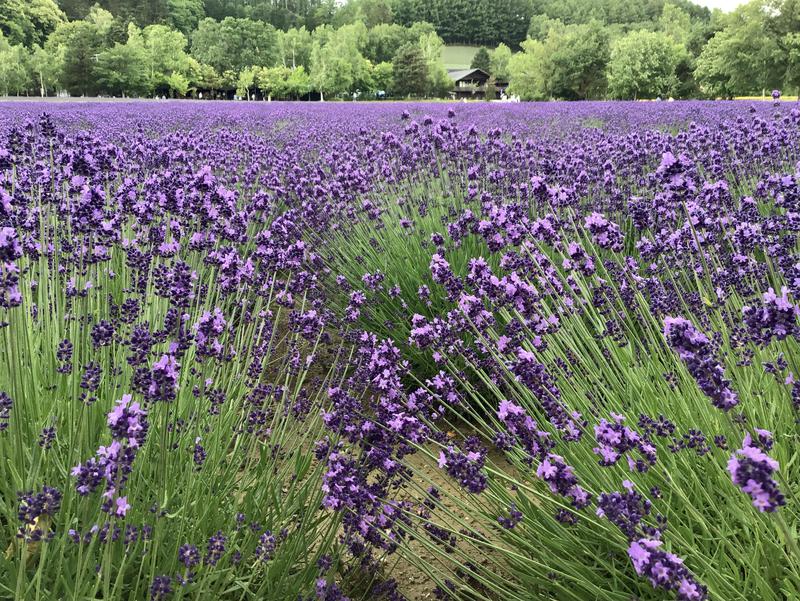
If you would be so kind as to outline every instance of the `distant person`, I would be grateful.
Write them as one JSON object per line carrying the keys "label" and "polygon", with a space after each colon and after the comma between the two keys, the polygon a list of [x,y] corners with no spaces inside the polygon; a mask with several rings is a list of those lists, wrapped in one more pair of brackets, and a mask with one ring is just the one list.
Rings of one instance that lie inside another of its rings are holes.
{"label": "distant person", "polygon": [[772,92],[772,96],[774,105],[777,106],[780,102],[781,95],[781,91],[775,88]]}

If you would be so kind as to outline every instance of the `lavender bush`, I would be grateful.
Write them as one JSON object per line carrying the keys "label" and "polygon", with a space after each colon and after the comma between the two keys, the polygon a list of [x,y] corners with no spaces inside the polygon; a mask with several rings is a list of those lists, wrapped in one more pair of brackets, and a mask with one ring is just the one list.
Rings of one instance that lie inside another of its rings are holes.
{"label": "lavender bush", "polygon": [[[0,130],[0,599],[416,599],[584,599],[777,600],[799,597],[797,415],[800,405],[798,326],[800,197],[799,112],[792,104],[691,103],[510,105],[237,105],[150,103],[3,105]],[[425,576],[423,589],[407,585],[402,565]]]}

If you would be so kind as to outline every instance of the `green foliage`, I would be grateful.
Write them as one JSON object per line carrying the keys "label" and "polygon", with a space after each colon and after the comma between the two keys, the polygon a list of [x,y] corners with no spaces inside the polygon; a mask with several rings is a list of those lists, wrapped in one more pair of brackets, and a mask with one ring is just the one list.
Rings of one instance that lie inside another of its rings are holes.
{"label": "green foliage", "polygon": [[303,66],[292,68],[281,66],[256,69],[255,82],[263,97],[268,100],[279,99],[299,98],[309,93],[312,88],[311,81]]}
{"label": "green foliage", "polygon": [[203,0],[167,0],[167,5],[169,17],[169,22],[171,26],[188,35],[196,28],[200,20],[204,18],[205,14]]}
{"label": "green foliage", "polygon": [[784,40],[787,50],[786,60],[787,64],[786,70],[785,81],[786,86],[791,88],[796,94],[800,95],[800,33],[790,33],[785,36]]}
{"label": "green foliage", "polygon": [[558,19],[554,19],[544,14],[536,14],[531,18],[527,34],[528,38],[538,41],[543,41],[546,39],[551,28],[559,28],[563,27],[563,22]]}
{"label": "green foliage", "polygon": [[394,84],[393,77],[393,66],[391,62],[384,61],[374,65],[372,69],[372,80],[375,93],[376,92],[383,92],[385,93],[392,89]]}
{"label": "green foliage", "polygon": [[312,38],[311,34],[304,26],[298,29],[294,28],[284,32],[278,31],[278,41],[280,57],[279,63],[286,67],[295,68],[301,66],[308,67],[310,59],[312,44]]}
{"label": "green foliage", "polygon": [[93,71],[98,83],[102,89],[114,95],[145,95],[150,89],[150,79],[147,67],[148,63],[148,56],[141,30],[131,23],[128,29],[128,41],[124,44],[116,44],[111,48],[99,54]]}
{"label": "green foliage", "polygon": [[376,63],[390,61],[400,47],[404,44],[414,41],[408,28],[395,24],[387,24],[379,24],[368,31],[366,44],[364,50],[364,54],[366,58]]}
{"label": "green foliage", "polygon": [[[606,95],[608,75],[612,75],[611,97],[670,95],[679,97],[755,95],[778,87],[800,92],[800,0],[753,0],[729,14],[712,12],[687,0],[449,0],[140,0],[0,0],[0,30],[12,46],[26,46],[14,72],[28,72],[20,92],[64,89],[73,94],[119,93],[121,82],[136,82],[125,94],[142,94],[141,77],[121,61],[139,61],[139,52],[128,46],[128,23],[142,26],[147,56],[147,93],[180,93],[184,86],[172,87],[169,80],[200,89],[235,91],[242,70],[252,67],[285,67],[302,80],[299,90],[308,84],[323,94],[345,95],[387,89],[406,90],[406,83],[395,82],[389,65],[404,44],[419,44],[427,67],[426,87],[420,91],[411,83],[412,94],[439,98],[448,95],[452,85],[445,68],[480,68],[511,84],[510,91],[525,99],[595,99]],[[497,47],[443,45],[444,41],[492,44]],[[94,73],[104,51],[103,78]],[[612,46],[617,49],[615,64],[607,67]],[[111,74],[111,64],[129,73]]]}
{"label": "green foliage", "polygon": [[334,30],[320,28],[315,33],[311,55],[311,76],[314,87],[324,96],[332,94],[341,95],[371,89],[369,78],[369,62],[360,54],[366,43],[367,31],[363,23],[357,23]]}
{"label": "green foliage", "polygon": [[406,96],[419,97],[424,95],[428,88],[428,66],[424,55],[419,45],[407,43],[398,50],[393,60],[393,93],[398,96]]}
{"label": "green foliage", "polygon": [[552,24],[544,41],[530,39],[523,44],[523,54],[511,59],[508,68],[511,82],[509,91],[525,99],[547,99],[552,98],[575,99],[597,98],[603,94],[605,86],[605,68],[609,58],[609,45],[607,33],[600,23],[594,21],[588,24],[572,25],[563,25],[558,22]]}
{"label": "green foliage", "polygon": [[502,43],[490,52],[490,72],[498,80],[508,82],[510,77],[509,68],[509,63],[512,56],[512,50],[506,45]]}
{"label": "green foliage", "polygon": [[312,84],[311,79],[305,68],[302,65],[292,70],[287,80],[287,91],[292,98],[300,98],[310,93],[312,89]]}
{"label": "green foliage", "polygon": [[0,95],[17,94],[25,90],[29,77],[27,56],[24,48],[21,44],[13,45],[8,42],[0,32]]}
{"label": "green foliage", "polygon": [[487,48],[481,47],[475,55],[472,60],[470,67],[480,69],[488,73],[492,73],[491,57]]}
{"label": "green foliage", "polygon": [[609,93],[615,98],[630,99],[664,97],[674,94],[678,83],[676,69],[685,54],[685,49],[680,46],[669,36],[661,32],[638,31],[630,33],[615,42],[612,48],[608,72]]}
{"label": "green foliage", "polygon": [[685,11],[671,3],[664,5],[663,11],[658,21],[659,29],[671,37],[677,43],[685,46],[688,45],[692,30],[693,24],[690,15]]}
{"label": "green foliage", "polygon": [[781,19],[770,15],[765,2],[757,0],[739,8],[724,19],[725,27],[711,38],[698,58],[695,75],[702,90],[710,96],[723,96],[760,94],[764,90],[780,87],[782,81],[787,72],[787,60],[791,55],[791,49],[782,48],[781,42],[791,42],[791,34],[775,35]]}
{"label": "green foliage", "polygon": [[[192,67],[189,55],[186,53],[187,41],[185,36],[180,32],[163,25],[151,25],[144,29],[143,38],[150,89],[155,90],[162,87],[175,90],[170,84],[170,79],[176,73],[188,80],[188,75]],[[173,82],[182,80],[172,78]],[[185,95],[185,90],[179,95]]]}
{"label": "green foliage", "polygon": [[516,47],[524,40],[530,19],[533,14],[531,2],[527,0],[394,0],[393,7],[395,22],[408,26],[420,21],[426,21],[433,24],[438,34],[448,43],[467,43],[484,44],[493,46],[500,42]]}
{"label": "green foliage", "polygon": [[238,96],[247,100],[251,100],[251,90],[254,86],[258,67],[248,67],[240,71],[237,82],[236,92]]}
{"label": "green foliage", "polygon": [[711,14],[709,9],[688,0],[593,0],[589,2],[582,0],[532,0],[534,14],[545,15],[551,18],[560,20],[566,24],[574,24],[587,23],[593,20],[609,25],[615,24],[622,25],[624,29],[633,29],[642,27],[645,23],[656,24],[662,16],[665,5],[670,4],[687,13],[693,21],[708,21]]}
{"label": "green foliage", "polygon": [[0,0],[0,31],[12,45],[23,45],[30,48],[35,44],[43,45],[49,34],[53,32],[59,24],[65,22],[65,15],[53,0]]}
{"label": "green foliage", "polygon": [[324,23],[330,23],[331,14],[326,14],[336,5],[330,0],[230,0],[205,0],[205,15],[220,21],[227,17],[246,18],[267,22],[280,29],[305,26],[311,28]]}
{"label": "green foliage", "polygon": [[258,69],[256,76],[256,83],[258,88],[262,93],[265,98],[271,100],[273,96],[276,98],[283,98],[287,96],[288,90],[287,82],[292,70],[288,67],[278,66],[280,67],[264,68]]}
{"label": "green foliage", "polygon": [[[126,27],[128,23],[133,22],[142,27],[156,23],[168,23],[171,17],[170,7],[173,0],[60,0],[60,6],[69,19],[84,19],[95,6],[111,13]],[[178,0],[174,4],[184,4],[184,0]],[[185,0],[190,3],[197,0]]]}
{"label": "green foliage", "polygon": [[213,91],[224,88],[224,82],[222,77],[214,68],[209,65],[198,63],[193,71],[192,82],[197,88],[210,90]]}
{"label": "green foliage", "polygon": [[66,90],[75,95],[95,95],[103,90],[95,75],[95,67],[102,52],[110,46],[110,38],[113,22],[113,16],[105,10],[95,7],[90,12],[86,20],[61,23],[48,39],[46,47],[51,54],[58,54],[62,59],[62,70],[59,80]]}
{"label": "green foliage", "polygon": [[337,27],[358,22],[362,22],[369,28],[382,24],[391,24],[393,21],[393,12],[390,0],[350,0],[339,9],[332,20],[332,25]]}
{"label": "green foliage", "polygon": [[188,93],[190,81],[184,74],[176,71],[168,75],[165,82],[174,96],[183,97]]}
{"label": "green foliage", "polygon": [[35,44],[30,56],[29,63],[31,74],[33,78],[33,86],[42,96],[46,96],[49,92],[56,89],[59,83],[59,78],[63,69],[63,56],[58,52],[52,52]]}
{"label": "green foliage", "polygon": [[210,18],[203,19],[199,24],[198,28],[192,35],[191,44],[192,55],[201,62],[210,65],[219,72],[230,70],[237,72],[246,67],[253,66],[271,66],[277,63],[279,57],[278,36],[273,26],[259,21],[227,17],[220,22]]}
{"label": "green foliage", "polygon": [[441,97],[447,94],[452,87],[452,81],[442,63],[441,57],[444,44],[443,40],[434,31],[420,36],[418,43],[425,61],[427,70],[427,82],[426,95],[436,97]]}

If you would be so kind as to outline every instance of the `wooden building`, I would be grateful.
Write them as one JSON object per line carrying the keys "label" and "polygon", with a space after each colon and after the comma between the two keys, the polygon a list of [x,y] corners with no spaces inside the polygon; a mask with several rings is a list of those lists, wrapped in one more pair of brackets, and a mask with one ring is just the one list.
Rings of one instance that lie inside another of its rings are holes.
{"label": "wooden building", "polygon": [[490,74],[481,69],[475,68],[476,69],[449,70],[448,74],[455,84],[450,94],[453,99],[486,99],[488,91],[489,95],[489,99],[500,99],[504,97],[508,83],[494,80]]}

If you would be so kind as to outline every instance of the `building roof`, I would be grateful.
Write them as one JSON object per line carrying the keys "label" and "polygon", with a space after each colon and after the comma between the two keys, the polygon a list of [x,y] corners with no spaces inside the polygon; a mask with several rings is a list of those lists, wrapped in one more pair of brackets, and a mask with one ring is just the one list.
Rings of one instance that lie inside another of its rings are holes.
{"label": "building roof", "polygon": [[486,78],[490,78],[490,74],[478,68],[473,69],[451,70],[447,71],[450,78],[457,82],[464,79],[467,79],[474,75],[478,75]]}

